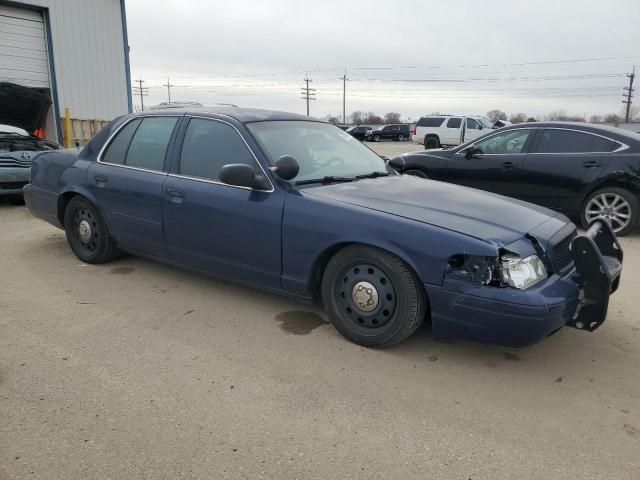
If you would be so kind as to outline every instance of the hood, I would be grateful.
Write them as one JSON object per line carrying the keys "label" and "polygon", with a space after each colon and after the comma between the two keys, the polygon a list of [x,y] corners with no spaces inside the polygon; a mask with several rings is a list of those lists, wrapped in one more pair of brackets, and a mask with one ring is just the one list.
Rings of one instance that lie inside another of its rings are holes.
{"label": "hood", "polygon": [[557,216],[556,212],[521,201],[474,189],[431,180],[422,179],[406,175],[401,175],[304,189],[304,195],[310,195],[384,212],[454,231],[486,241],[494,241],[504,246],[519,239],[531,230]]}
{"label": "hood", "polygon": [[44,126],[51,101],[48,89],[26,87],[11,83],[5,82],[0,82],[0,124],[5,124],[20,128],[32,133]]}

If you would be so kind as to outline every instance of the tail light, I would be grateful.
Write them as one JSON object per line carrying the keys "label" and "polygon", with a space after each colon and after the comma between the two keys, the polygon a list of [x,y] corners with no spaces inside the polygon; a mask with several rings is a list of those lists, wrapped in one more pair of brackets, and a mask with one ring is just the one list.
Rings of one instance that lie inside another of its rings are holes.
{"label": "tail light", "polygon": [[417,129],[417,125],[414,125],[412,132],[412,133],[415,137]]}

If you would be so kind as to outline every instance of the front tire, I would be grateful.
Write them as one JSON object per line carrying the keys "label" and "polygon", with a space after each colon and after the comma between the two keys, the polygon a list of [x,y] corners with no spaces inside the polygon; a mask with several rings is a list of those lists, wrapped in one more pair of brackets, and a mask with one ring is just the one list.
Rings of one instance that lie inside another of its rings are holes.
{"label": "front tire", "polygon": [[379,142],[380,140],[380,136],[378,135],[374,135],[372,138],[374,142]]}
{"label": "front tire", "polygon": [[581,224],[585,229],[589,227],[592,222],[597,219],[603,219],[609,223],[617,236],[623,236],[628,234],[636,227],[640,210],[640,202],[635,194],[622,188],[614,187],[607,187],[594,192],[585,200],[580,216]]}
{"label": "front tire", "polygon": [[402,341],[414,333],[423,322],[427,309],[427,299],[422,285],[410,268],[399,258],[383,250],[367,246],[353,245],[340,250],[330,261],[324,273],[322,283],[322,298],[324,307],[332,323],[341,334],[354,343],[369,347],[386,347]]}
{"label": "front tire", "polygon": [[118,257],[119,251],[116,243],[107,230],[106,224],[97,209],[84,197],[76,196],[70,200],[65,210],[64,221],[65,233],[71,249],[76,256],[85,263],[94,264],[106,263]]}
{"label": "front tire", "polygon": [[404,141],[405,139],[404,135],[400,134],[399,136],[398,134],[397,140],[400,141]]}

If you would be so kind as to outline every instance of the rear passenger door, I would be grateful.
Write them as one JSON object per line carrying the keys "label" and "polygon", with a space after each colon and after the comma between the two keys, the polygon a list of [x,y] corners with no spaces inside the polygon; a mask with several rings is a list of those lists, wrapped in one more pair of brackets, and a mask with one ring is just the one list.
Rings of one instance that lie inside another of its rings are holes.
{"label": "rear passenger door", "polygon": [[219,181],[219,171],[224,164],[243,163],[253,166],[257,175],[267,175],[238,129],[245,129],[220,119],[206,118],[190,118],[184,127],[174,153],[172,171],[165,184],[163,199],[164,223],[167,248],[170,259],[197,268],[242,281],[272,288],[280,288],[281,270],[281,223],[285,192],[281,189],[262,191],[224,184]]}
{"label": "rear passenger door", "polygon": [[135,117],[121,127],[99,155],[98,160],[91,165],[87,173],[87,184],[105,218],[110,232],[122,248],[159,257],[166,257],[162,224],[162,190],[166,175],[166,158],[179,118],[178,116]]}
{"label": "rear passenger door", "polygon": [[461,130],[463,118],[459,117],[450,117],[447,121],[442,129],[441,127],[442,134],[440,139],[440,143],[444,145],[459,145],[461,138]]}
{"label": "rear passenger door", "polygon": [[539,133],[524,164],[524,199],[559,211],[574,214],[581,200],[584,189],[589,187],[606,169],[612,152],[622,146],[620,143],[596,134],[568,128],[543,128]]}

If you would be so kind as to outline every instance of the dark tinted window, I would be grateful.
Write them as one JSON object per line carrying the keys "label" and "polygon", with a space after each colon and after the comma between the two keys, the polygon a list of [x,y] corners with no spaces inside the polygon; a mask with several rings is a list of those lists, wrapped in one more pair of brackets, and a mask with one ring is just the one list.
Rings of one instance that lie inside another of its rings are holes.
{"label": "dark tinted window", "polygon": [[467,118],[466,121],[466,128],[469,129],[480,129],[480,125],[476,120],[469,118]]}
{"label": "dark tinted window", "polygon": [[130,122],[121,129],[110,144],[102,158],[102,161],[117,164],[123,164],[126,156],[128,147],[135,132],[142,120],[141,119],[137,119]]}
{"label": "dark tinted window", "polygon": [[445,119],[442,117],[423,117],[418,120],[417,126],[422,127],[440,127]]}
{"label": "dark tinted window", "polygon": [[447,123],[447,128],[460,128],[462,121],[462,119],[460,118],[450,118]]}
{"label": "dark tinted window", "polygon": [[162,171],[163,170],[167,147],[169,143],[173,129],[177,121],[177,117],[149,117],[144,119],[136,131],[128,149],[126,158],[125,165],[152,170]]}
{"label": "dark tinted window", "polygon": [[616,142],[597,136],[582,132],[567,130],[547,129],[543,131],[537,150],[538,153],[577,153],[600,152],[610,152],[617,149],[620,145]]}
{"label": "dark tinted window", "polygon": [[234,128],[222,122],[200,119],[192,119],[189,123],[182,148],[179,173],[185,175],[215,180],[219,179],[219,172],[221,167],[226,164],[237,163],[247,164],[256,167],[255,160],[243,140]]}

